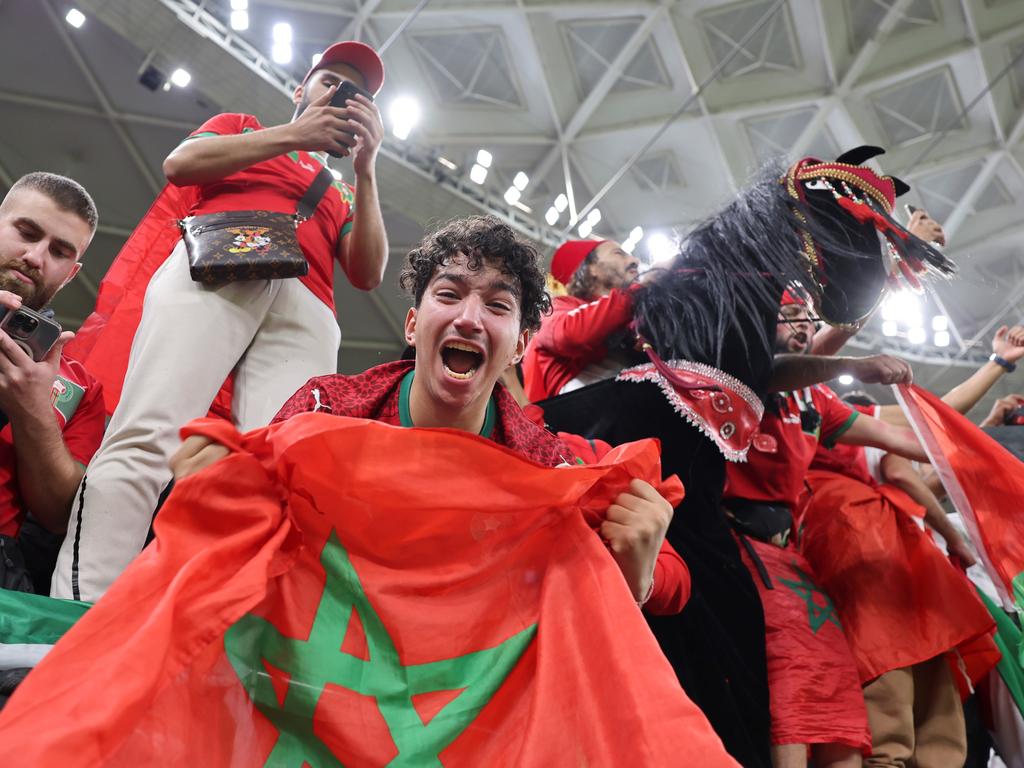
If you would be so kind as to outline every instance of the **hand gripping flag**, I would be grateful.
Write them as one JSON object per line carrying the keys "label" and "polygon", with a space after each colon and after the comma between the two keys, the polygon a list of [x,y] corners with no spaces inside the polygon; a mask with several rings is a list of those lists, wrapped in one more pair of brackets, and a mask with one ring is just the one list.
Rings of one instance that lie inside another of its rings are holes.
{"label": "hand gripping flag", "polygon": [[622,446],[595,466],[548,469],[479,437],[447,430],[403,429],[368,421],[309,413],[242,437],[221,423],[219,437],[235,449],[233,455],[180,483],[157,518],[155,542],[53,648],[12,697],[0,718],[0,739],[21,764],[93,766],[436,766],[667,765],[734,766],[704,716],[686,697],[635,604],[621,574],[592,527],[633,476],[660,484],[658,448],[654,440]]}

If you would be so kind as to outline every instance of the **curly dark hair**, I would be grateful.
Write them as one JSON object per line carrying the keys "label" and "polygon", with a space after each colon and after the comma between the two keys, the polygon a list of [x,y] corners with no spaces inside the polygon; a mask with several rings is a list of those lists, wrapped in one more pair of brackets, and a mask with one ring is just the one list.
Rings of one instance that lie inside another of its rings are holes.
{"label": "curly dark hair", "polygon": [[598,278],[589,267],[598,260],[597,247],[596,243],[594,248],[584,259],[571,278],[566,288],[569,295],[579,298],[590,299],[596,297],[598,286]]}
{"label": "curly dark hair", "polygon": [[485,266],[493,267],[512,279],[520,308],[520,329],[534,331],[539,328],[542,315],[550,311],[550,298],[546,290],[544,275],[537,250],[529,243],[519,238],[511,228],[492,216],[471,216],[453,220],[425,237],[418,247],[409,252],[398,281],[403,290],[413,298],[414,305],[418,307],[427,288],[437,269],[449,263],[459,254],[467,256],[469,270],[478,270]]}

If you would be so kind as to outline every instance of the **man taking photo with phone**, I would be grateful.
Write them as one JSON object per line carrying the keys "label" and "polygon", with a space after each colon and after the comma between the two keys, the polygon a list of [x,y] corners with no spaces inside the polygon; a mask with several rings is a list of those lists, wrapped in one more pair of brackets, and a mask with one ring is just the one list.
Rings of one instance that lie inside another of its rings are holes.
{"label": "man taking photo with phone", "polygon": [[[62,355],[64,344],[75,334],[62,332],[50,349],[37,348],[35,360],[25,349],[33,349],[32,339],[52,320],[25,313],[16,328],[4,320],[23,310],[43,311],[56,293],[74,277],[97,226],[97,210],[86,190],[70,178],[36,171],[16,181],[0,205],[0,313],[8,330],[0,329],[0,523],[0,588],[33,591],[16,540],[27,512],[31,512],[40,525],[54,533],[65,532],[73,498],[86,465],[99,446],[104,430],[104,408],[99,385],[81,364]],[[17,333],[19,343],[9,334]]]}
{"label": "man taking photo with phone", "polygon": [[[357,41],[330,45],[292,94],[296,110],[290,123],[264,128],[252,114],[217,114],[168,154],[163,167],[170,184],[127,243],[106,278],[113,290],[133,295],[133,305],[146,294],[136,329],[116,332],[130,338],[131,354],[109,378],[107,364],[87,357],[108,390],[107,407],[117,402],[104,441],[80,486],[74,519],[58,560],[52,596],[92,601],[98,599],[143,547],[160,493],[171,479],[168,458],[178,446],[178,428],[208,412],[220,392],[230,404],[219,412],[244,431],[266,425],[285,401],[305,380],[336,371],[340,333],[334,313],[333,284],[334,261],[338,261],[353,287],[371,291],[381,280],[389,252],[377,194],[375,163],[384,132],[379,113],[369,97],[359,92],[342,106],[332,106],[332,97],[345,82],[371,95],[381,89],[384,68],[375,50]],[[210,285],[196,277],[195,228],[183,239],[166,221],[218,214],[231,220],[219,227],[241,262],[256,258],[264,245],[255,213],[276,216],[298,214],[294,234],[309,271],[301,277],[238,280]],[[326,167],[326,153],[351,157],[355,186],[333,180]],[[163,256],[153,265],[154,239],[164,243]],[[91,349],[110,350],[110,338],[99,337]],[[165,206],[168,196],[185,199],[184,205]],[[158,233],[133,250],[133,240]],[[114,329],[116,306],[106,327]],[[102,315],[102,287],[96,315]]]}

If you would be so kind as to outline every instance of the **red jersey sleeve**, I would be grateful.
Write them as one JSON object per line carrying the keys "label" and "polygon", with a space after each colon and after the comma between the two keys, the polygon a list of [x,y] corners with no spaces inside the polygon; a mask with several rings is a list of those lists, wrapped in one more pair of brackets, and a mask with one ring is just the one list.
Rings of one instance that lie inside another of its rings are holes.
{"label": "red jersey sleeve", "polygon": [[189,135],[186,140],[201,137],[219,135],[232,135],[242,133],[245,129],[256,130],[259,126],[255,118],[249,115],[237,113],[222,113],[212,117]]}
{"label": "red jersey sleeve", "polygon": [[644,606],[644,610],[653,615],[670,615],[680,613],[690,597],[691,581],[688,567],[682,558],[665,539],[658,554],[655,566],[653,588],[650,598]]}
{"label": "red jersey sleeve", "polygon": [[588,359],[595,356],[600,357],[604,355],[605,343],[609,335],[626,327],[632,316],[631,291],[613,290],[609,295],[565,311],[556,311],[542,327],[536,338],[537,348],[557,357]]}
{"label": "red jersey sleeve", "polygon": [[840,400],[830,388],[821,385],[813,387],[812,396],[815,407],[821,416],[820,442],[827,447],[831,447],[842,434],[851,426],[858,416],[858,412]]}
{"label": "red jersey sleeve", "polygon": [[72,417],[64,426],[62,437],[66,447],[74,460],[83,465],[87,465],[99,447],[104,434],[106,414],[100,382],[87,373],[81,366],[77,366],[76,377],[85,388],[85,392]]}

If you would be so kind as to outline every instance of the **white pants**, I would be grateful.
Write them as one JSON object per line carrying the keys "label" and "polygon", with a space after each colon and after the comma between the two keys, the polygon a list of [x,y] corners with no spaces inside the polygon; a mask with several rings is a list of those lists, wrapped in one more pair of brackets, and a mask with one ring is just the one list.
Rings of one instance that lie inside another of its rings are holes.
{"label": "white pants", "polygon": [[133,341],[122,394],[99,449],[89,465],[72,506],[68,531],[60,552],[51,587],[52,597],[96,601],[143,548],[160,492],[172,478],[167,461],[180,444],[179,429],[189,421],[205,415],[225,379],[234,370],[233,418],[240,431],[266,426],[286,400],[311,377],[336,372],[340,332],[332,311],[297,279],[236,282],[212,290],[191,280],[185,247],[180,241],[166,262],[156,271],[146,292],[142,321]]}

